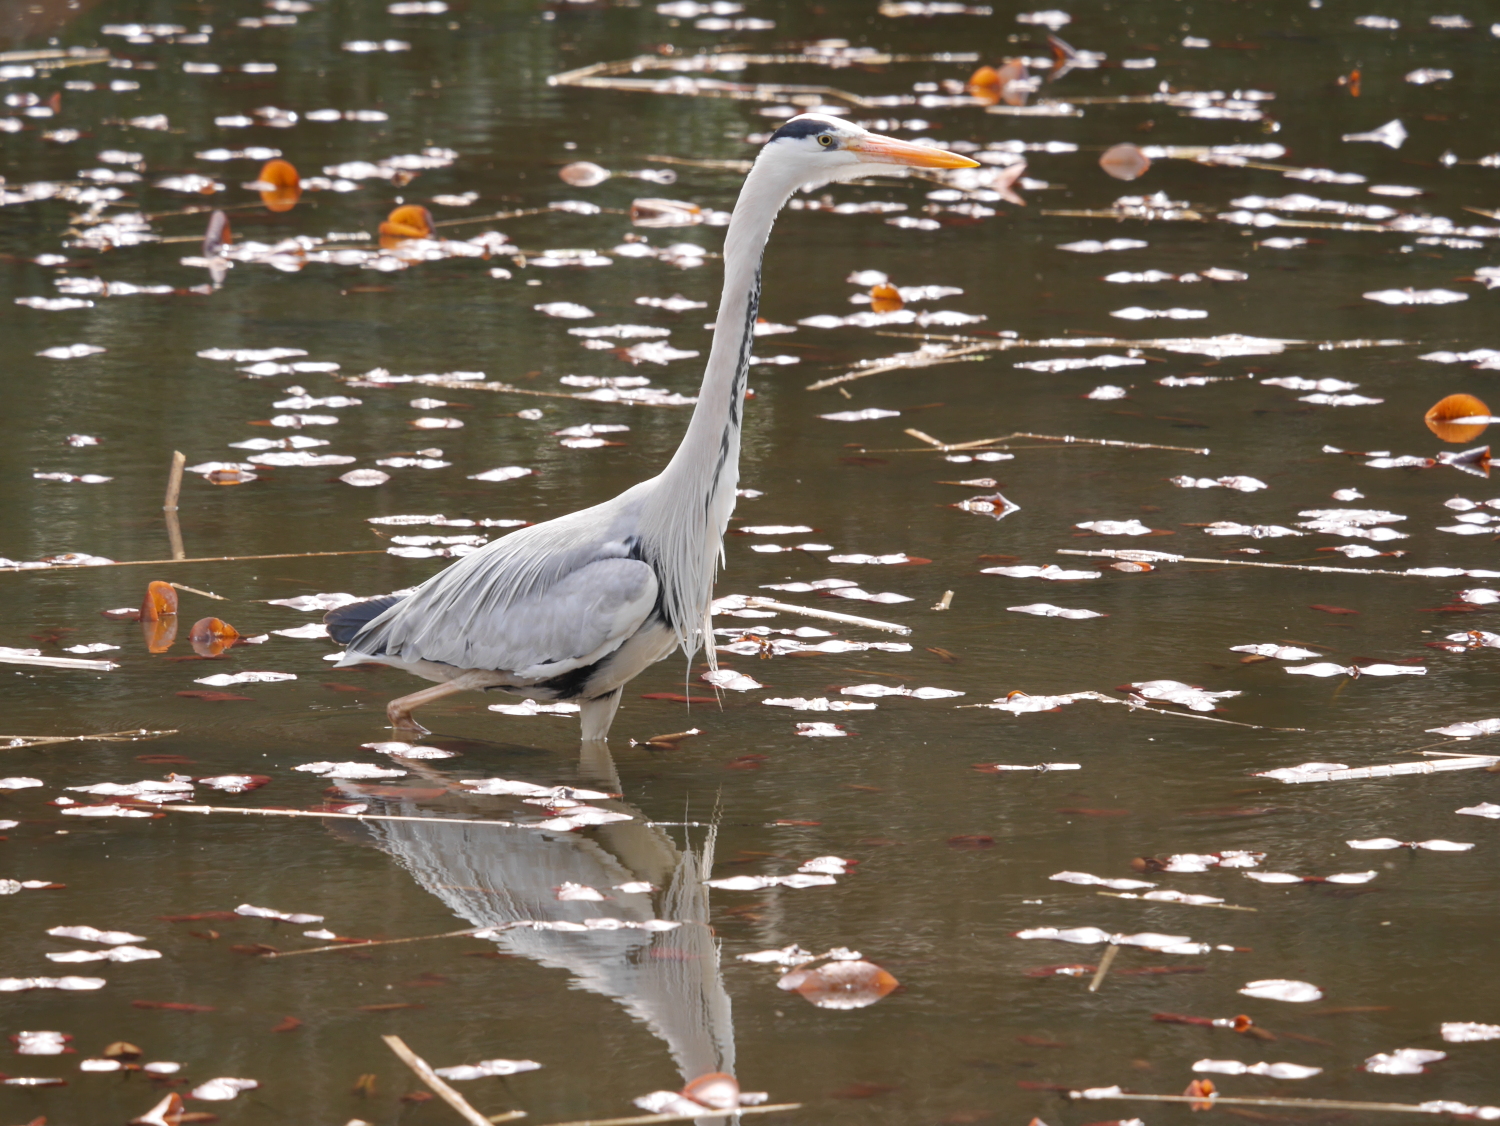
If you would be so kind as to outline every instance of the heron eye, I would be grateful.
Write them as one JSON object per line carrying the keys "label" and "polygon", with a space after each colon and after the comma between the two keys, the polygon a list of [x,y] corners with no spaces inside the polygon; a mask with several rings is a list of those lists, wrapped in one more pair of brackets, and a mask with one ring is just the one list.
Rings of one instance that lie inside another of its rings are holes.
{"label": "heron eye", "polygon": [[818,143],[824,147],[828,147],[833,144],[833,140],[832,136],[825,134],[818,136]]}

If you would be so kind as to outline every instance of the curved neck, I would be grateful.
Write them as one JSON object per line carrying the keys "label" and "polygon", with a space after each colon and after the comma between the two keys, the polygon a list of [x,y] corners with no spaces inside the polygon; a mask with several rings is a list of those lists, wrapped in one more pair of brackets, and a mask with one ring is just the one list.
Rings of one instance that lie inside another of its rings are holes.
{"label": "curved neck", "polygon": [[[679,448],[663,471],[650,483],[642,508],[642,530],[662,585],[660,602],[666,620],[688,654],[694,653],[706,630],[715,572],[722,553],[722,536],[735,506],[744,394],[760,293],[760,267],[764,248],[776,215],[797,186],[762,155],[745,181],[727,229],[723,253],[724,281],[712,344],[695,409]],[[714,648],[708,645],[708,660],[716,667]]]}
{"label": "curved neck", "polygon": [[[683,441],[661,476],[690,488],[710,480],[701,475],[724,462],[721,453],[729,456],[723,467],[735,473],[745,386],[760,295],[761,258],[776,215],[794,190],[762,162],[757,162],[745,181],[727,229],[723,253],[724,279],[713,339],[697,402]],[[732,448],[725,449],[725,441],[731,440]]]}

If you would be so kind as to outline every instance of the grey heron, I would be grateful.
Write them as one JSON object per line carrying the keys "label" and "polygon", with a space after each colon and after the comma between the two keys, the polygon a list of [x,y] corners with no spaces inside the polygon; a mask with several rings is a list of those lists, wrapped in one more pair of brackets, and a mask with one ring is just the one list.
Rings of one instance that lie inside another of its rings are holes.
{"label": "grey heron", "polygon": [[805,113],[783,124],[763,146],[742,187],[725,236],[723,286],[711,349],[693,415],[677,451],[661,473],[598,505],[513,532],[452,564],[406,596],[388,596],[334,610],[325,617],[331,638],[347,647],[340,666],[377,661],[438,683],[388,703],[387,715],[397,731],[424,733],[412,710],[461,690],[498,689],[540,701],[577,701],[584,742],[605,739],[627,681],[680,647],[690,660],[705,641],[709,664],[716,666],[708,618],[724,530],[735,505],[744,393],[759,302],[763,250],[777,214],[796,190],[880,172],[892,165],[940,169],[976,167],[978,163],[955,153],[889,138],[829,116]]}

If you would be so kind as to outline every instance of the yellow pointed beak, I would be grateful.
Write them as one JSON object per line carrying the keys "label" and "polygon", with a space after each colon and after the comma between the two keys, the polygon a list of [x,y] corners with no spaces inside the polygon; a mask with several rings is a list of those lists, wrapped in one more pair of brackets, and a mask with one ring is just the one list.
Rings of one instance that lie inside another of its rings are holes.
{"label": "yellow pointed beak", "polygon": [[946,150],[915,144],[876,134],[871,134],[854,140],[846,141],[843,147],[859,155],[861,162],[890,164],[935,169],[955,169],[979,167],[979,162]]}

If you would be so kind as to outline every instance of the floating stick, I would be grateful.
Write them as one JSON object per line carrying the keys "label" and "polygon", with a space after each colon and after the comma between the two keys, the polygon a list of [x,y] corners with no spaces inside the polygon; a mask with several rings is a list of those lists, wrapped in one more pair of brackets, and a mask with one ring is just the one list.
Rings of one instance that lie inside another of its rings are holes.
{"label": "floating stick", "polygon": [[71,742],[101,741],[106,742],[128,742],[152,739],[179,733],[178,729],[155,730],[137,729],[137,730],[73,736],[50,736],[0,735],[0,748],[7,749],[25,748]]}
{"label": "floating stick", "polygon": [[452,937],[471,936],[481,931],[495,929],[492,927],[477,927],[437,934],[388,939],[355,940],[309,948],[283,952],[268,952],[260,957],[268,960],[308,954],[367,947],[407,943]]}
{"label": "floating stick", "polygon": [[1099,987],[1119,952],[1120,946],[1111,943],[1106,949],[1099,963],[1095,973],[1086,990],[1091,993],[1097,992]]}
{"label": "floating stick", "polygon": [[1303,1098],[1263,1097],[1234,1097],[1215,1094],[1194,1096],[1129,1093],[1107,1088],[1111,1093],[1094,1093],[1087,1091],[1073,1090],[1066,1092],[1070,1099],[1095,1101],[1100,1100],[1129,1100],[1171,1103],[1200,1103],[1255,1106],[1273,1106],[1318,1109],[1338,1109],[1440,1114],[1452,1113],[1452,1106],[1433,1106],[1376,1102],[1365,1102]]}
{"label": "floating stick", "polygon": [[186,456],[180,451],[174,451],[172,459],[163,507],[171,552],[173,560],[185,559],[185,553],[178,516],[178,505]]}
{"label": "floating stick", "polygon": [[1125,549],[1105,549],[1094,551],[1071,549],[1057,549],[1057,554],[1093,557],[1113,558],[1137,562],[1188,562],[1208,564],[1292,570],[1324,573],[1382,575],[1396,577],[1423,577],[1410,576],[1408,572],[1361,568],[1263,562],[1192,557],[1176,555],[1171,553]]}
{"label": "floating stick", "polygon": [[201,805],[175,804],[163,804],[159,808],[164,811],[204,814],[215,813],[233,813],[237,814],[365,821],[419,822],[459,826],[485,825],[489,826],[527,828],[512,821],[409,816],[411,815],[363,814],[293,810],[256,807],[220,807]]}
{"label": "floating stick", "polygon": [[748,596],[747,605],[754,608],[763,608],[815,618],[878,629],[902,635],[908,635],[912,632],[910,627],[869,618],[784,603],[756,596]]}
{"label": "floating stick", "polygon": [[941,442],[919,430],[907,429],[905,433],[928,443],[938,450],[946,452],[978,449],[1020,438],[1061,443],[1135,449],[1150,449],[1208,455],[1212,451],[1207,448],[1183,447],[1105,439],[1084,438],[1068,435],[1060,436],[1040,434],[1029,432],[1014,432],[1004,436],[953,444]]}
{"label": "floating stick", "polygon": [[27,654],[19,651],[0,647],[0,664],[14,664],[80,670],[93,671],[110,671],[118,667],[117,661],[54,657]]}
{"label": "floating stick", "polygon": [[427,1062],[413,1052],[399,1036],[388,1034],[381,1036],[384,1042],[423,1082],[473,1126],[489,1126],[493,1122],[502,1122],[525,1116],[525,1112],[514,1111],[491,1118],[482,1115],[461,1095],[436,1074]]}
{"label": "floating stick", "polygon": [[745,1106],[720,1110],[706,1108],[689,1114],[661,1114],[602,1119],[592,1119],[550,1124],[548,1126],[645,1126],[649,1124],[685,1121],[741,1115],[772,1113],[799,1109],[804,1105],[799,1103],[754,1106]]}
{"label": "floating stick", "polygon": [[215,600],[226,601],[231,600],[226,597],[178,583],[172,582],[168,584],[175,589],[192,593]]}
{"label": "floating stick", "polygon": [[1278,780],[1291,784],[1314,782],[1379,778],[1403,775],[1428,774],[1457,770],[1491,768],[1500,765],[1500,756],[1467,755],[1434,761],[1401,763],[1358,768],[1311,772],[1306,772],[1300,777],[1281,776]]}
{"label": "floating stick", "polygon": [[101,564],[73,564],[51,565],[47,567],[0,567],[0,573],[48,573],[121,566],[160,565],[175,563],[195,563],[228,562],[373,554],[385,554],[384,549],[368,549],[370,550],[329,551],[212,557],[126,561],[113,561]]}
{"label": "floating stick", "polygon": [[[1177,905],[1213,908],[1257,913],[1257,908],[1219,903],[1189,903],[1178,900],[1145,900],[1145,902],[1153,904],[1160,903],[1172,903]],[[1096,891],[1097,895],[1115,898],[1131,898],[1142,899],[1144,897],[1125,893],[1102,891]]]}
{"label": "floating stick", "polygon": [[422,379],[421,385],[466,391],[475,390],[488,392],[520,394],[530,396],[566,399],[599,405],[617,406],[621,405],[632,406],[671,407],[691,404],[676,404],[624,399],[616,400],[600,400],[581,394],[544,391],[518,387],[502,382],[477,382],[436,379]]}
{"label": "floating stick", "polygon": [[[1234,721],[1190,711],[1176,711],[1157,708],[1131,700],[1122,700],[1097,692],[1090,691],[1085,694],[1070,694],[1076,697],[1106,704],[1125,706],[1132,711],[1140,710],[1173,717],[1190,718],[1259,730],[1292,733],[1301,733],[1307,730],[1302,728],[1279,728]],[[956,709],[969,709],[980,708],[994,710],[1002,710],[990,702],[964,705],[955,705]]]}

